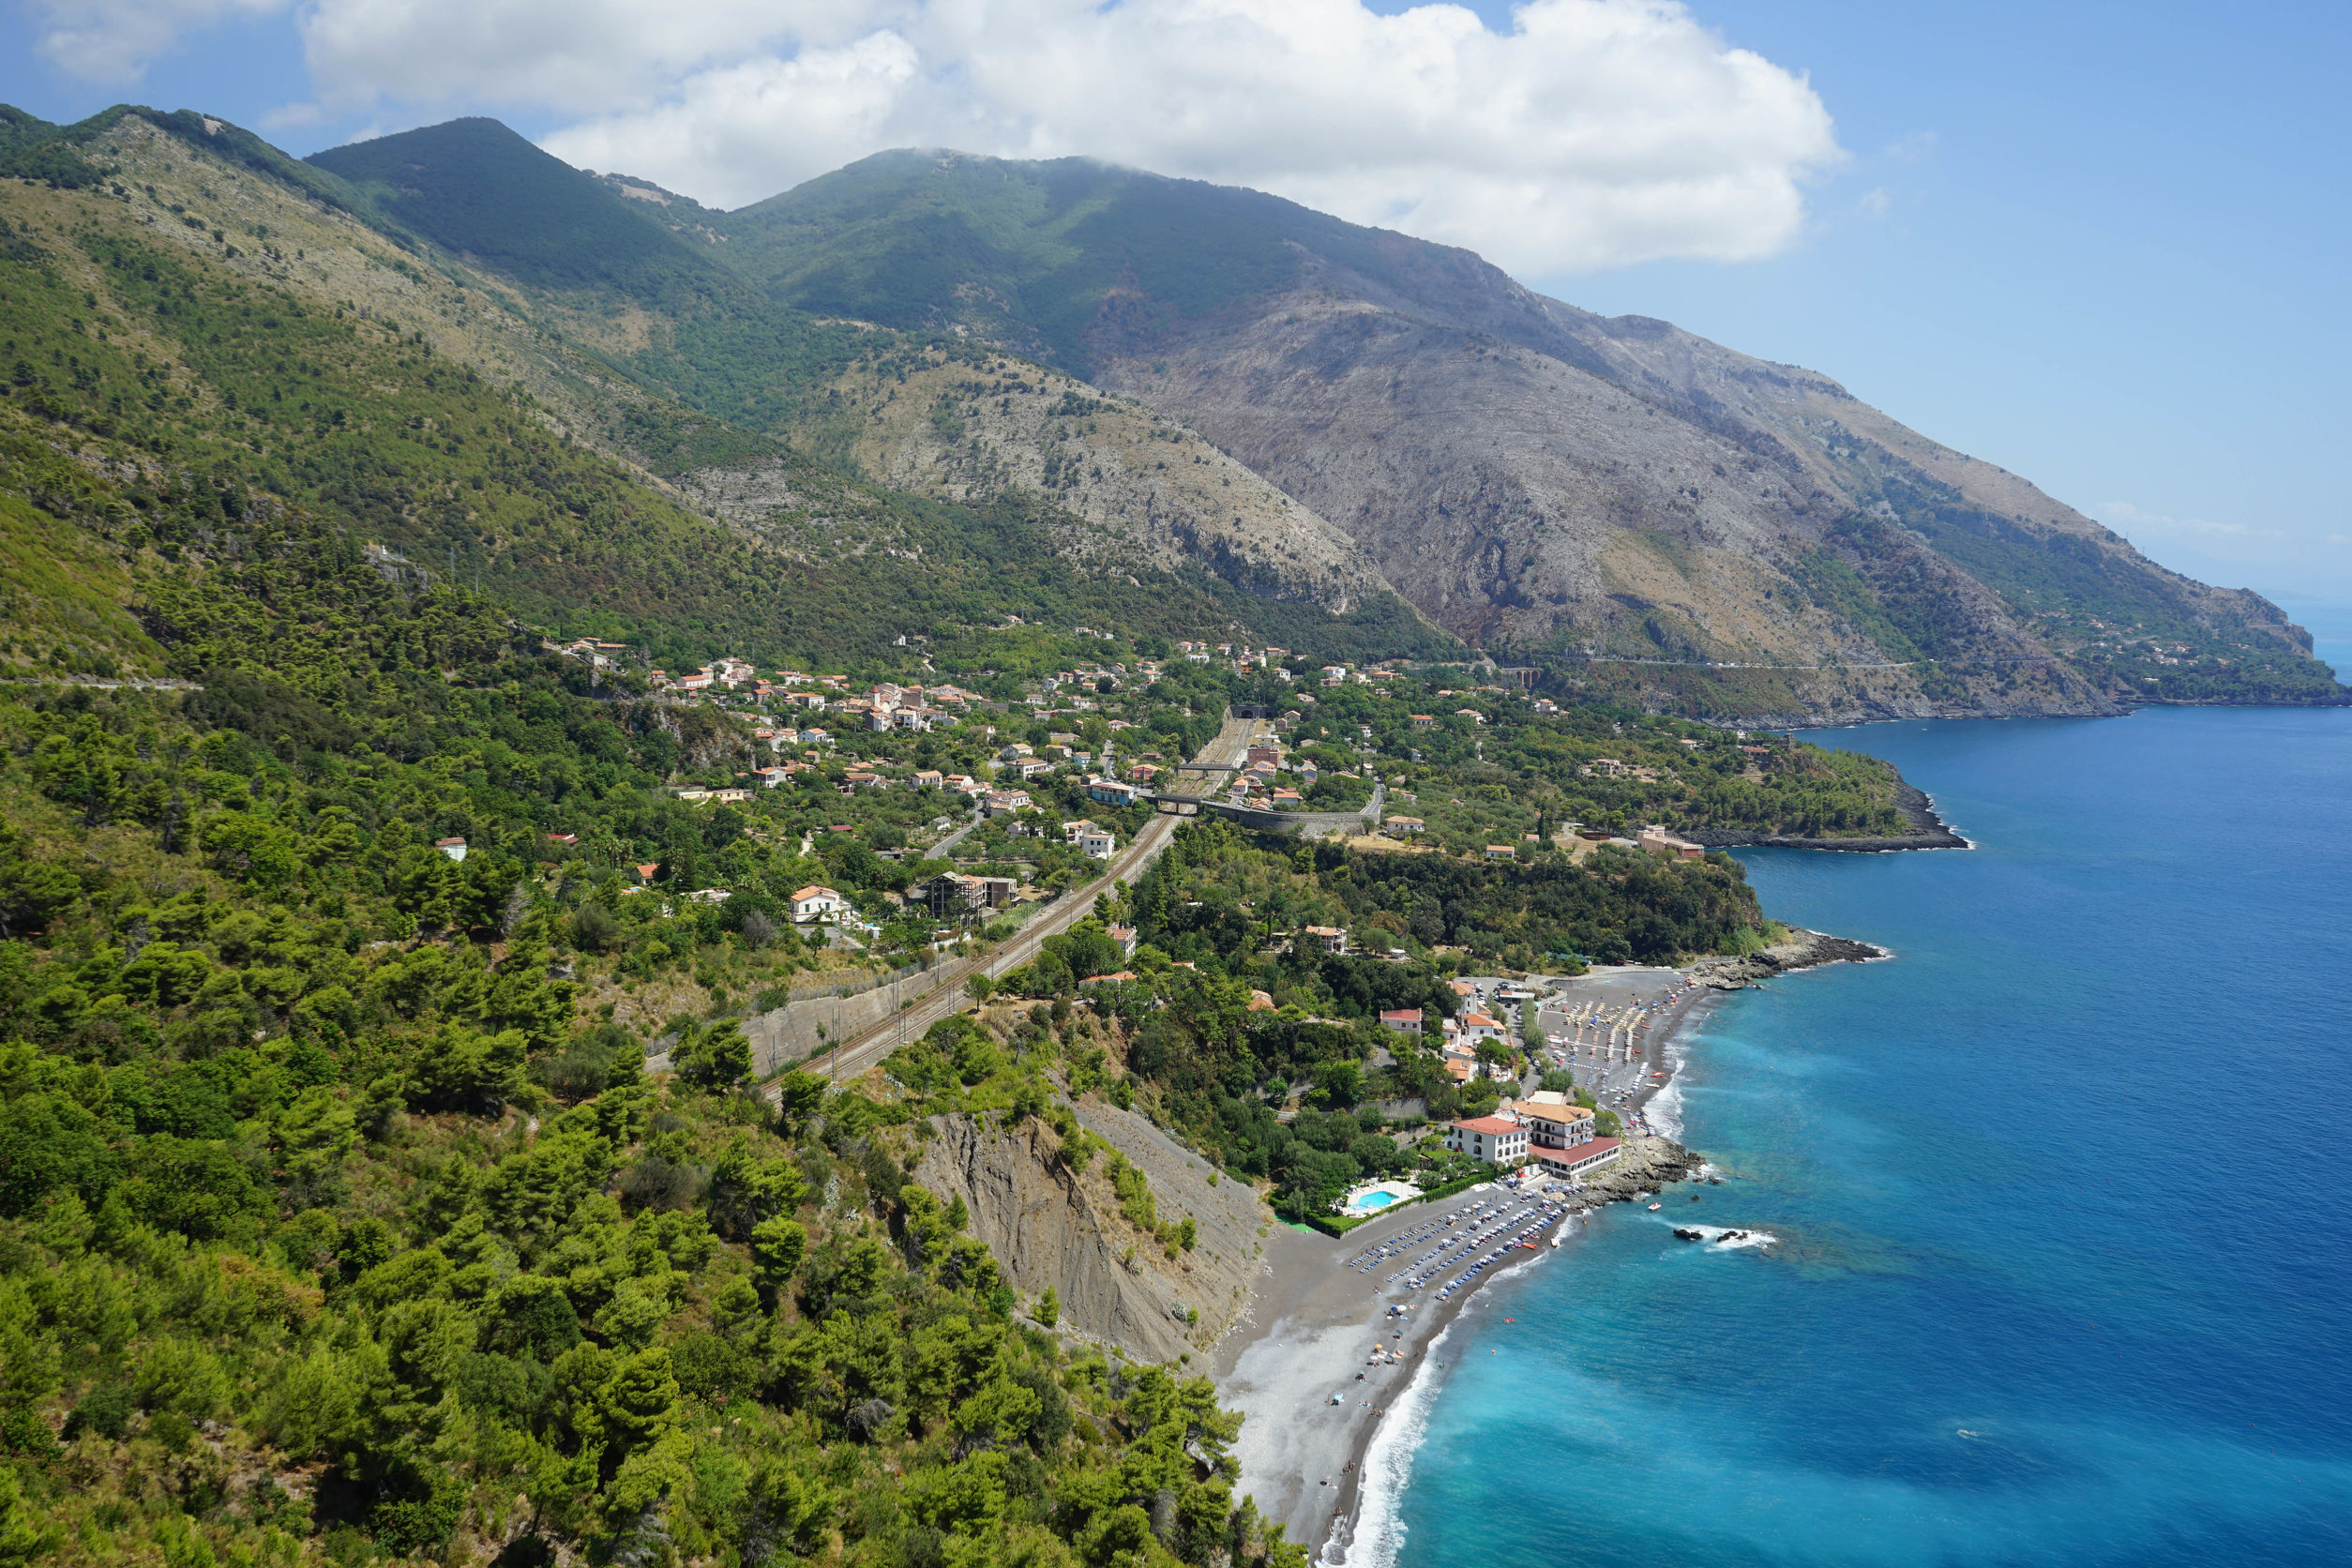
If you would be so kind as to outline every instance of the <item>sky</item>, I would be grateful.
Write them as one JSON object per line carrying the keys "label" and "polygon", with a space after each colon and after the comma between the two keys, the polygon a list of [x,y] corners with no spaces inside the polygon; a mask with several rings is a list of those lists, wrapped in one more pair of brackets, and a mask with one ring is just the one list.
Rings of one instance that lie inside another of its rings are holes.
{"label": "sky", "polygon": [[2296,602],[2352,598],[2352,507],[2339,458],[2351,419],[2352,305],[2342,283],[2352,219],[2343,150],[2352,143],[2352,6],[2335,5],[1855,0],[1557,0],[1437,6],[1400,0],[0,0],[0,100],[62,121],[125,100],[222,114],[298,153],[464,113],[492,113],[577,165],[644,175],[716,205],[740,205],[883,146],[939,145],[1016,156],[1092,155],[1165,173],[1267,188],[1330,212],[1475,249],[1531,286],[1596,311],[1658,316],[1747,353],[1821,370],[1923,433],[2027,476],[2190,575]]}

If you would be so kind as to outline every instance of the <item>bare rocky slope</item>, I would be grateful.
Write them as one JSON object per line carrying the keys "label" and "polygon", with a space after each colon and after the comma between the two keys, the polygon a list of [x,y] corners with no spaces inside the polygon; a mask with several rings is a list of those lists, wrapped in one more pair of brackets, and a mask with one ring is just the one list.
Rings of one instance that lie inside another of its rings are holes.
{"label": "bare rocky slope", "polygon": [[897,490],[975,504],[1018,489],[1045,498],[1088,528],[1072,528],[1062,549],[1096,568],[1142,565],[1169,570],[1198,563],[1259,593],[1311,597],[1342,614],[1388,588],[1380,569],[1353,538],[1174,417],[1078,379],[1007,357],[977,371],[971,364],[935,354],[903,376],[860,368],[834,384],[856,419],[853,459],[868,478]]}
{"label": "bare rocky slope", "polygon": [[[1931,446],[1818,377],[1766,366],[1656,323],[1626,347],[1598,321],[1491,278],[1496,294],[1525,296],[1523,315],[1412,299],[1317,260],[1301,288],[1251,311],[1135,343],[1105,360],[1104,382],[1179,415],[1292,495],[1349,529],[1396,589],[1449,630],[1480,644],[1557,649],[1571,656],[1770,671],[1815,713],[2112,713],[2117,699],[2071,665],[1992,589],[1893,519],[1889,483],[1922,484],[1927,474],[1855,426],[1922,451]],[[2007,475],[1979,490],[2039,511],[2038,525],[2159,571],[2104,531]],[[1972,481],[1988,466],[1933,448],[1944,472]],[[1887,598],[1903,599],[1933,635],[1906,636]],[[2216,607],[2225,616],[2245,613],[2234,595]],[[1857,538],[1857,516],[1879,524]]]}
{"label": "bare rocky slope", "polygon": [[1033,1303],[1048,1286],[1058,1293],[1061,1329],[1121,1347],[1142,1361],[1168,1360],[1210,1348],[1246,1313],[1269,1212],[1247,1184],[1212,1181],[1214,1169],[1142,1118],[1106,1105],[1089,1103],[1078,1113],[1088,1131],[1108,1142],[1145,1175],[1161,1221],[1197,1223],[1197,1244],[1171,1257],[1124,1215],[1099,1157],[1075,1175],[1062,1157],[1062,1139],[1035,1118],[1009,1126],[963,1115],[938,1118],[913,1179],[944,1200],[961,1197],[970,1211],[972,1233],[988,1245],[1026,1301]]}

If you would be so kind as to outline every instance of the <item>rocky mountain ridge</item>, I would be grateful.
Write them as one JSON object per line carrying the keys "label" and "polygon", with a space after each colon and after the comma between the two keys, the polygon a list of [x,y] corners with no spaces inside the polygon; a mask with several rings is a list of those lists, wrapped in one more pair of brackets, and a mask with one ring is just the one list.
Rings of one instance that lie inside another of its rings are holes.
{"label": "rocky mountain ridge", "polygon": [[1530,291],[1470,252],[1351,225],[1267,196],[1068,159],[1045,164],[906,151],[881,155],[719,219],[731,264],[794,302],[980,338],[1041,357],[1184,421],[1355,540],[1401,595],[1458,637],[1559,671],[1566,684],[1694,711],[1803,722],[1930,714],[2106,714],[2146,701],[2344,701],[2300,630],[2258,595],[2208,587],[2147,561],[2123,539],[2013,475],[1918,435],[1817,372],[1753,359],[1648,317],[1604,318]]}

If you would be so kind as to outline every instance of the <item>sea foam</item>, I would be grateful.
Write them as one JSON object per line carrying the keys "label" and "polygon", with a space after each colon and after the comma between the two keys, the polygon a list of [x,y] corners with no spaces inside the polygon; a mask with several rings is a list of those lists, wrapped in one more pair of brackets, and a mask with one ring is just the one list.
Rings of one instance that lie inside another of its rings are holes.
{"label": "sea foam", "polygon": [[[1406,1534],[1398,1511],[1424,1438],[1438,1387],[1441,1349],[1463,1324],[1458,1318],[1440,1330],[1423,1353],[1419,1366],[1400,1398],[1391,1408],[1366,1448],[1354,1518],[1343,1560],[1347,1568],[1394,1568]],[[1486,1291],[1546,1260],[1548,1246],[1522,1260],[1507,1264],[1481,1283]],[[1331,1543],[1326,1540],[1312,1560],[1319,1566],[1332,1560],[1327,1555]]]}

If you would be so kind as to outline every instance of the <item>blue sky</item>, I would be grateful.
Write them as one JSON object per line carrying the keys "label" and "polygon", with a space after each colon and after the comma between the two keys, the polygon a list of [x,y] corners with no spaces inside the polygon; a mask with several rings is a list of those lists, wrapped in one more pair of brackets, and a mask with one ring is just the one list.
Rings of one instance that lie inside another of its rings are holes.
{"label": "blue sky", "polygon": [[[433,35],[388,33],[361,0],[0,0],[0,98],[57,120],[126,99],[219,113],[299,151],[461,113],[491,113],[579,162],[647,173],[706,197],[760,192],[910,135],[1078,151],[1281,190],[1360,216],[1395,181],[1400,226],[1477,245],[1531,285],[1594,310],[1660,316],[1743,351],[1823,370],[1926,434],[2024,475],[2192,575],[2298,599],[2352,597],[2352,512],[2337,460],[2352,413],[2342,367],[2352,345],[2344,151],[2352,142],[2352,7],[2306,5],[1865,5],[1857,0],[1692,0],[1686,18],[1611,54],[1633,88],[1572,59],[1482,53],[1474,38],[1430,46],[1471,75],[1491,68],[1564,117],[1606,100],[1635,139],[1660,128],[1739,192],[1682,228],[1636,216],[1575,220],[1601,199],[1573,153],[1544,153],[1548,122],[1501,128],[1536,150],[1483,198],[1447,203],[1498,157],[1480,93],[1405,105],[1431,142],[1364,160],[1346,149],[1386,134],[1305,64],[1289,80],[1143,33],[1161,0],[1127,0],[1089,74],[1118,81],[1123,49],[1184,95],[1222,91],[1228,68],[1261,98],[1295,97],[1299,126],[1331,128],[1334,149],[1281,166],[1244,147],[1133,129],[1129,88],[1112,123],[1069,104],[963,98],[890,106],[813,88],[812,61],[863,59],[879,80],[985,78],[997,39],[907,23],[925,0],[837,0],[799,8],[722,0],[672,11],[645,0],[465,0],[437,25],[499,18],[495,68],[435,73]],[[1741,92],[1726,47],[1770,61],[1767,101],[1685,113],[1678,101]],[[94,11],[111,35],[150,41],[107,62],[45,41]],[[1345,58],[1354,0],[1295,0],[1323,31],[1303,44]],[[991,25],[1069,30],[1071,0],[1002,0]],[[735,151],[712,128],[746,126],[772,143],[805,144],[801,164]],[[719,19],[647,68],[645,43],[686,13]],[[630,68],[565,53],[601,26]],[[904,60],[869,47],[884,26],[912,40]],[[1472,7],[1499,36],[1514,28],[1510,7]],[[411,0],[419,26],[460,0]],[[1262,141],[1312,143],[1273,116]],[[1524,214],[1503,205],[1502,189],[1534,189]],[[1648,178],[1674,208],[1670,172]]]}

